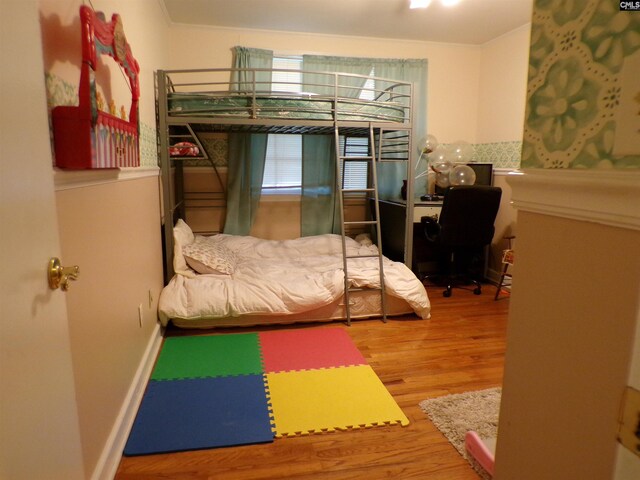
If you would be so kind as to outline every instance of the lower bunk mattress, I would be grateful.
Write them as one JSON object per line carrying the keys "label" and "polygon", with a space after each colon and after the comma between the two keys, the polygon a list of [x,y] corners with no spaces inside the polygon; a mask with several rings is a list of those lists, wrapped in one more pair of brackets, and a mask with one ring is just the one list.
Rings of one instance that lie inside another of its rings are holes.
{"label": "lower bunk mattress", "polygon": [[[196,328],[205,329],[243,326],[274,325],[287,325],[301,323],[342,321],[347,318],[344,303],[344,297],[343,296],[329,304],[315,309],[293,314],[250,314],[218,318],[210,317],[192,318],[188,319],[172,318],[170,323],[179,328]],[[351,302],[350,315],[351,320],[359,320],[382,317],[382,308],[380,291],[376,290],[352,292],[349,297]],[[416,314],[406,301],[397,297],[386,295],[385,300],[386,313],[387,317],[398,317]]]}
{"label": "lower bunk mattress", "polygon": [[[195,236],[183,221],[179,220],[174,229],[174,276],[161,293],[159,301],[159,318],[165,327],[170,321],[181,328],[270,324],[336,320],[346,318],[344,303],[344,277],[341,236],[328,234],[280,241],[222,234],[209,237]],[[348,269],[351,286],[362,290],[350,294],[352,318],[381,317],[381,297],[379,289],[379,263],[376,246],[367,241],[361,242],[346,238],[347,256],[369,256],[349,260]],[[387,315],[414,314],[421,318],[429,318],[430,303],[424,286],[404,264],[383,258]]]}

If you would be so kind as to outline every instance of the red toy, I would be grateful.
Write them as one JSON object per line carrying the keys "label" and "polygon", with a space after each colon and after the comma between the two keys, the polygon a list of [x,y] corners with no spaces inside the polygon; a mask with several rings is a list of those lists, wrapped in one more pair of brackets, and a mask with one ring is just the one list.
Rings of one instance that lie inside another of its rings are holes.
{"label": "red toy", "polygon": [[[52,110],[52,120],[54,136],[55,162],[56,167],[68,169],[79,169],[133,167],[139,166],[139,135],[138,102],[140,93],[139,80],[139,65],[132,55],[131,50],[124,34],[121,18],[118,14],[113,14],[110,22],[106,22],[103,12],[95,12],[84,4],[80,9],[80,15],[82,38],[82,63],[79,90],[79,106],[58,106]],[[98,53],[111,56],[125,71],[130,83],[132,100],[128,121],[97,109],[95,74]]]}

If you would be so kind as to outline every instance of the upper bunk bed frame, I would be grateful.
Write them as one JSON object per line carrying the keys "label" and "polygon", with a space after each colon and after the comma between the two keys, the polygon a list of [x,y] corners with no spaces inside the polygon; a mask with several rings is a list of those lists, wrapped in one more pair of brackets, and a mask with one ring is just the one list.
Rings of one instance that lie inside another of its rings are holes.
{"label": "upper bunk bed frame", "polygon": [[[165,276],[167,282],[173,275],[173,227],[178,218],[185,218],[183,178],[183,161],[198,158],[210,161],[220,181],[216,166],[203,147],[199,134],[211,132],[238,132],[284,134],[326,134],[374,138],[375,161],[401,161],[406,163],[407,178],[412,178],[413,167],[411,131],[412,127],[413,85],[407,82],[353,74],[326,72],[301,72],[304,79],[306,74],[313,74],[314,83],[279,83],[277,92],[272,89],[272,73],[279,69],[226,69],[160,70],[156,72],[156,90],[159,152],[163,191],[163,234],[165,254]],[[198,147],[187,154],[172,147],[178,142],[188,142]],[[405,237],[410,243],[412,236],[412,217],[407,215]],[[408,182],[409,189],[407,198],[413,198],[412,182]],[[373,88],[365,87],[366,80],[373,80]]]}

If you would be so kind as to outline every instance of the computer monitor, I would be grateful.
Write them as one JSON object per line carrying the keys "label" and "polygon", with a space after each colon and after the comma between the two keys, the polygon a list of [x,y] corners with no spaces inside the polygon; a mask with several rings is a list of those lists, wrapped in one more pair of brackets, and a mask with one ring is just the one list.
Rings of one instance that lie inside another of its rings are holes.
{"label": "computer monitor", "polygon": [[[489,163],[468,163],[467,165],[473,169],[476,174],[476,179],[474,183],[476,185],[480,185],[493,186],[493,164]],[[435,190],[436,195],[444,195],[446,189],[436,185]]]}
{"label": "computer monitor", "polygon": [[468,163],[467,165],[473,169],[476,175],[475,185],[484,185],[489,186],[493,185],[493,164],[489,163]]}

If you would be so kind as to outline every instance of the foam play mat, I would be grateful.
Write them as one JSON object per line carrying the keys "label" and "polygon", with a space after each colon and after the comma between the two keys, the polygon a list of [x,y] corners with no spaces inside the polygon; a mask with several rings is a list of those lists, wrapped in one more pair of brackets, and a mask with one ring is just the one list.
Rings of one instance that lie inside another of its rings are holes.
{"label": "foam play mat", "polygon": [[270,412],[264,393],[263,375],[246,375],[242,376],[187,379],[172,381],[154,381],[150,382],[123,453],[128,456],[211,448],[225,446],[272,442],[273,438]]}
{"label": "foam play mat", "polygon": [[408,420],[369,365],[353,366],[355,367],[285,372],[267,374],[267,381],[275,422],[275,436],[289,436],[392,424],[408,425]]}
{"label": "foam play mat", "polygon": [[310,328],[252,333],[170,337],[165,340],[123,453],[128,456],[270,442],[275,438],[394,424],[408,425],[409,421],[343,328]]}

